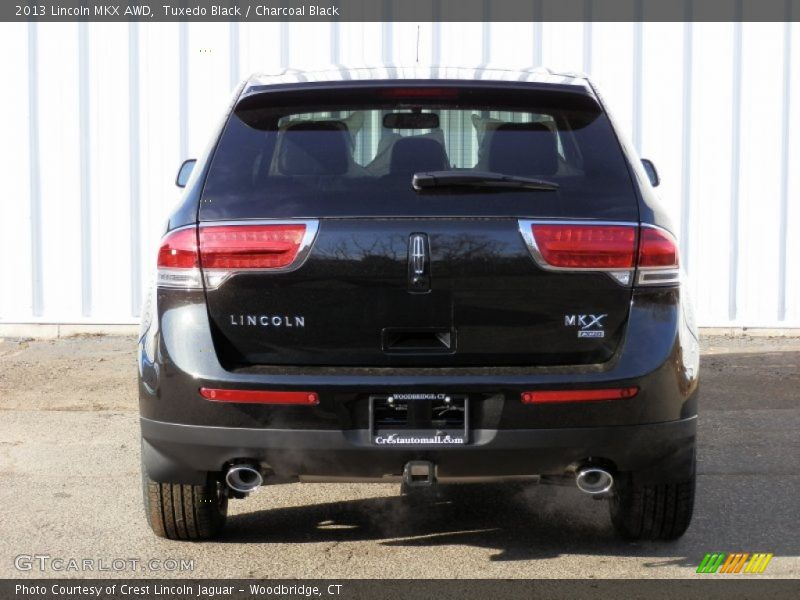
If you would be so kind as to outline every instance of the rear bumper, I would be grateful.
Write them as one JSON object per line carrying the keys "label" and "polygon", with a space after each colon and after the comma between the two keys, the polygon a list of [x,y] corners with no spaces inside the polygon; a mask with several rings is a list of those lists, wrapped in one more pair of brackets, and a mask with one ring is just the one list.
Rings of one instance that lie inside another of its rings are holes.
{"label": "rear bumper", "polygon": [[[696,337],[685,317],[679,289],[653,290],[635,292],[623,341],[614,359],[602,364],[547,367],[532,365],[526,367],[442,368],[255,367],[226,370],[219,362],[202,293],[187,294],[180,302],[168,294],[158,300],[158,312],[145,327],[139,346],[140,415],[148,420],[189,425],[249,429],[326,430],[332,432],[369,428],[369,395],[408,392],[470,394],[470,427],[481,430],[550,429],[610,427],[676,421],[697,415],[699,349]],[[317,392],[320,402],[317,406],[278,406],[209,402],[198,393],[200,387],[259,390]],[[556,389],[634,387],[640,388],[636,396],[607,402],[556,403],[524,406],[519,400],[524,391]]]}
{"label": "rear bumper", "polygon": [[[202,294],[185,294],[181,301],[166,296],[159,300],[158,313],[145,327],[139,346],[139,385],[144,464],[151,478],[165,482],[200,483],[208,472],[220,471],[228,462],[239,459],[259,461],[280,477],[321,477],[357,480],[399,475],[409,460],[427,460],[436,464],[439,478],[488,478],[559,474],[588,458],[602,460],[618,471],[631,471],[655,481],[692,475],[698,392],[698,343],[683,308],[678,288],[635,292],[623,341],[613,360],[597,365],[522,368],[414,369],[279,368],[227,370],[219,363]],[[469,395],[471,440],[467,446],[387,447],[372,445],[369,436],[369,395],[399,392],[437,392]],[[278,406],[209,402],[197,393],[200,387],[264,390],[314,391],[321,401],[315,406]],[[600,402],[522,404],[519,394],[528,390],[619,387],[639,387],[636,397]]]}
{"label": "rear bumper", "polygon": [[380,447],[371,443],[368,429],[340,430],[258,429],[175,424],[141,418],[143,463],[151,479],[179,483],[203,483],[207,471],[220,471],[226,463],[241,459],[258,461],[280,478],[326,478],[346,480],[381,479],[401,475],[404,464],[411,460],[428,460],[436,464],[439,478],[490,480],[497,478],[551,474],[556,475],[590,458],[603,461],[618,471],[635,471],[644,481],[663,482],[691,476],[696,428],[696,417],[667,422],[626,426],[536,429],[473,430],[469,445],[453,447]]}

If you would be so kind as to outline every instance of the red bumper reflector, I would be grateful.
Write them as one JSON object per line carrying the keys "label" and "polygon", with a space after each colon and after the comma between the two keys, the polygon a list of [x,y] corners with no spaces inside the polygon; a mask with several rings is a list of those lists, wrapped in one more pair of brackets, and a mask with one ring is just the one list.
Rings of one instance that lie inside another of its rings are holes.
{"label": "red bumper reflector", "polygon": [[210,401],[238,403],[280,404],[295,405],[316,405],[320,403],[317,393],[313,392],[244,390],[207,388],[203,387],[199,390],[202,397]]}
{"label": "red bumper reflector", "polygon": [[570,402],[613,400],[631,398],[637,395],[639,387],[627,387],[625,388],[619,388],[564,390],[550,390],[530,391],[522,392],[521,397],[522,403],[528,404]]}

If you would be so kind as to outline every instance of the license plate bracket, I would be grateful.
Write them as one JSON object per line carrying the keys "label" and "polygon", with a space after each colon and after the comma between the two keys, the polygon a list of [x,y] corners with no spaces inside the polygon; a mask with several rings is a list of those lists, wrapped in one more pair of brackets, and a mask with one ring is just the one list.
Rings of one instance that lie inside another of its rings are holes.
{"label": "license plate bracket", "polygon": [[374,394],[369,397],[369,407],[370,439],[373,444],[386,447],[407,447],[465,445],[469,439],[469,400],[467,394],[425,393],[415,392],[403,393],[399,392],[391,394]]}

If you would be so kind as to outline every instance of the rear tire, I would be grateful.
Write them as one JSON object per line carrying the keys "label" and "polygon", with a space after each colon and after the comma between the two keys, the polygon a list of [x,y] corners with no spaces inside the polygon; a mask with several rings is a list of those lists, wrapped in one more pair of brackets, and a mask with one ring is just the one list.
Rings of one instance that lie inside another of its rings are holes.
{"label": "rear tire", "polygon": [[227,515],[228,498],[220,484],[209,474],[206,483],[202,485],[196,485],[156,482],[149,478],[143,468],[142,473],[145,514],[149,524],[154,533],[160,537],[173,540],[205,540],[215,538],[223,530]]}
{"label": "rear tire", "polygon": [[619,477],[610,500],[610,512],[613,525],[616,531],[621,537],[631,540],[675,540],[683,535],[691,522],[694,502],[696,477],[693,472],[689,479],[673,483],[645,485],[636,483],[635,478],[630,475]]}

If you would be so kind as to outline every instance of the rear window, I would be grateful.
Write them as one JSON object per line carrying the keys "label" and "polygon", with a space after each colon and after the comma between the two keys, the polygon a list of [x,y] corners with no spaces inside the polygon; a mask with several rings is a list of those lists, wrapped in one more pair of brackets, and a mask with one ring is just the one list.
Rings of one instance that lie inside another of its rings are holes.
{"label": "rear window", "polygon": [[[548,216],[636,219],[636,201],[624,157],[607,118],[593,99],[577,93],[445,88],[382,88],[373,90],[307,91],[292,94],[271,92],[246,99],[230,116],[211,162],[201,202],[201,219],[367,216]],[[414,174],[436,171],[471,174],[488,172],[539,179],[558,184],[556,191],[485,188],[446,188],[416,193],[411,184]]]}

